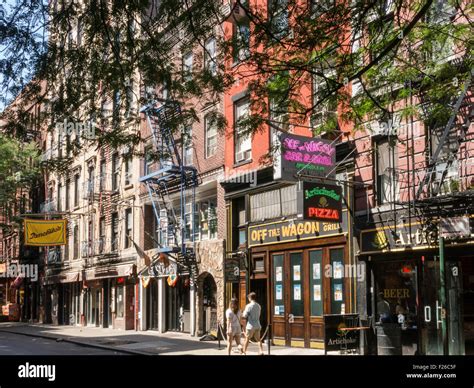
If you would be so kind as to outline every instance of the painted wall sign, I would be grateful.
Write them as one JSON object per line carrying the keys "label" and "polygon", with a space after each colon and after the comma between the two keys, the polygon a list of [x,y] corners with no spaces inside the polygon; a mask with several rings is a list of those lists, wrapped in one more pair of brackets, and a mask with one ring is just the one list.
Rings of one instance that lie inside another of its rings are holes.
{"label": "painted wall sign", "polygon": [[249,241],[249,247],[267,244],[281,243],[304,240],[321,237],[337,235],[348,231],[347,211],[344,211],[341,223],[310,221],[284,221],[258,225],[250,226],[248,231]]}
{"label": "painted wall sign", "polygon": [[335,185],[330,185],[322,183],[306,182],[301,182],[301,191],[298,192],[299,213],[302,214],[305,220],[316,220],[330,222],[342,222],[342,187]]}
{"label": "painted wall sign", "polygon": [[24,219],[24,231],[25,245],[32,246],[51,246],[66,245],[66,230],[67,220],[42,220]]}
{"label": "painted wall sign", "polygon": [[319,138],[305,137],[287,133],[280,134],[280,150],[275,157],[274,164],[274,180],[280,179],[287,181],[297,181],[296,175],[300,173],[317,177],[335,177],[335,165],[336,149],[330,140],[326,140]]}

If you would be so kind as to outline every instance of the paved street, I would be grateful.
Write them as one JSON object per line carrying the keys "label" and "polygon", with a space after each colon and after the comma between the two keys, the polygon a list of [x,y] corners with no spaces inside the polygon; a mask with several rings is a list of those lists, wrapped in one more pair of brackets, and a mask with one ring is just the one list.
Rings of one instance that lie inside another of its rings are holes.
{"label": "paved street", "polygon": [[[225,343],[221,342],[220,350],[217,341],[200,341],[198,337],[193,337],[185,333],[170,332],[162,334],[152,331],[140,332],[90,327],[60,326],[18,323],[0,323],[0,355],[7,354],[47,355],[56,354],[73,354],[77,355],[88,354],[127,354],[150,355],[226,355]],[[271,355],[322,355],[324,351],[316,349],[310,349],[292,348],[280,346],[272,346],[270,350]],[[258,350],[256,345],[250,344],[247,355],[256,355]],[[264,350],[267,355],[268,348],[264,344]],[[65,342],[71,341],[76,343]]]}
{"label": "paved street", "polygon": [[111,350],[90,348],[63,341],[50,340],[42,338],[38,338],[16,334],[0,332],[0,356],[25,355],[119,355],[124,354]]}

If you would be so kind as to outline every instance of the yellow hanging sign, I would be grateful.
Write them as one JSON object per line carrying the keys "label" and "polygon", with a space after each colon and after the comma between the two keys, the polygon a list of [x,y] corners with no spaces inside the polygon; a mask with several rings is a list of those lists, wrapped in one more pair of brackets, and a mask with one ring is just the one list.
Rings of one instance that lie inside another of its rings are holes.
{"label": "yellow hanging sign", "polygon": [[25,219],[24,223],[25,245],[32,246],[51,246],[66,245],[66,232],[67,220],[41,220]]}

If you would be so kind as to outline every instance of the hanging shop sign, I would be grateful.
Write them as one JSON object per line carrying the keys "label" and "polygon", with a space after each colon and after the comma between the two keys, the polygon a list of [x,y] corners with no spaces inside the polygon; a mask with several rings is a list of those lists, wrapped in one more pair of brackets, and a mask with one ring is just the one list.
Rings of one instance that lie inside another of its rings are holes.
{"label": "hanging shop sign", "polygon": [[310,175],[316,177],[335,177],[336,148],[330,140],[318,138],[307,137],[286,133],[280,134],[280,149],[277,153],[274,162],[274,179],[293,182],[297,180],[297,174]]}
{"label": "hanging shop sign", "polygon": [[225,278],[226,282],[239,282],[240,280],[240,259],[238,258],[227,258],[225,261]]}
{"label": "hanging shop sign", "polygon": [[306,182],[301,182],[301,189],[298,193],[298,199],[299,213],[303,215],[303,219],[308,220],[315,220],[329,222],[342,222],[342,187],[335,185],[330,185],[322,183]]}
{"label": "hanging shop sign", "polygon": [[295,221],[290,220],[258,225],[250,226],[248,231],[249,241],[249,247],[270,244],[291,242],[338,235],[348,232],[348,212],[344,210],[341,222]]}
{"label": "hanging shop sign", "polygon": [[178,273],[177,268],[177,264],[174,262],[169,262],[167,266],[163,261],[157,261],[156,263],[151,265],[149,268],[149,275],[153,277],[167,277],[171,275],[175,275]]}
{"label": "hanging shop sign", "polygon": [[32,246],[53,246],[66,245],[66,234],[67,220],[42,220],[24,219],[24,235],[25,245]]}

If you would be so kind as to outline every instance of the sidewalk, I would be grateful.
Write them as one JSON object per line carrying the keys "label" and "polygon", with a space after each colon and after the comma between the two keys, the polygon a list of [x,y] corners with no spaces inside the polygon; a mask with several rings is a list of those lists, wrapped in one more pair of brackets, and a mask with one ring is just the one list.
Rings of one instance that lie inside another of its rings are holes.
{"label": "sidewalk", "polygon": [[[188,334],[172,332],[161,334],[151,331],[128,331],[90,327],[58,326],[38,324],[16,323],[0,323],[0,331],[70,342],[79,345],[112,350],[130,354],[143,355],[226,355],[225,343],[221,340],[221,349],[219,350],[217,341],[199,341],[199,337],[192,337]],[[308,349],[277,346],[271,346],[271,355],[323,355],[324,351],[316,349]],[[259,352],[256,345],[250,344],[247,355],[255,355]],[[267,345],[264,343],[264,351],[267,355]]]}

